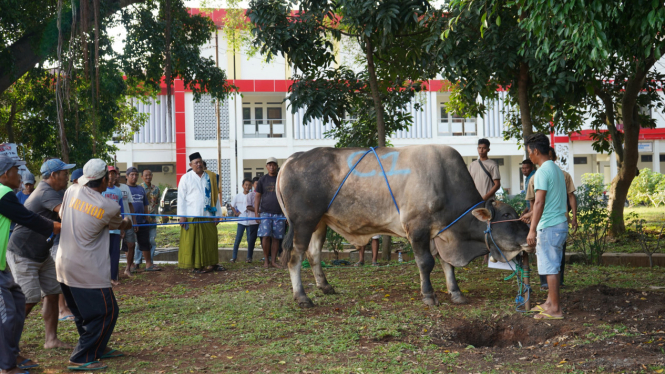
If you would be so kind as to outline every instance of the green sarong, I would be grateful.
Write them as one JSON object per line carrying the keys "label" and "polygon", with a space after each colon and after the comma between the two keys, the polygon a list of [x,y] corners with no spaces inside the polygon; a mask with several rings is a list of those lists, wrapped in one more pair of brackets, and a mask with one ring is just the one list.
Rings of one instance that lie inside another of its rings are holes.
{"label": "green sarong", "polygon": [[[215,223],[190,223],[188,229],[181,228],[180,243],[178,258],[178,267],[185,269],[200,268],[215,265],[219,263],[218,252],[218,235]],[[206,221],[214,220],[214,217],[208,218],[188,218],[187,222]]]}

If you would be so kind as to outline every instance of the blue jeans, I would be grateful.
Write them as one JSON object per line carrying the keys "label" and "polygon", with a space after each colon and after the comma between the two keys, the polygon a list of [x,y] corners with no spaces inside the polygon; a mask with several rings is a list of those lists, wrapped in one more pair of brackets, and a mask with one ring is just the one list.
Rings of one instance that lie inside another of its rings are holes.
{"label": "blue jeans", "polygon": [[[149,226],[149,234],[151,249],[150,247],[151,260],[154,260],[154,255],[156,248],[156,232],[157,226]],[[143,259],[142,250],[139,245],[137,241],[135,248],[135,264],[137,265],[141,264]]]}
{"label": "blue jeans", "polygon": [[554,226],[548,227],[537,231],[537,242],[536,249],[538,272],[541,275],[554,275],[560,273],[563,254],[563,248],[568,235],[568,223],[564,222]]}
{"label": "blue jeans", "polygon": [[236,261],[239,246],[241,242],[245,231],[247,231],[247,239],[248,245],[247,260],[252,260],[255,243],[257,237],[258,227],[260,225],[247,225],[237,224],[237,231],[234,245],[233,250],[232,260]]}

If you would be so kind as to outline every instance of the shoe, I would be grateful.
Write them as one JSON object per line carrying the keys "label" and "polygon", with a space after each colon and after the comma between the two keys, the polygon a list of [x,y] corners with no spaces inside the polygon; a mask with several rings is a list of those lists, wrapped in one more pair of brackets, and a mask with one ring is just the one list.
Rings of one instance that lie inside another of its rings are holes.
{"label": "shoe", "polygon": [[229,262],[232,263],[236,263],[236,259],[230,259]]}

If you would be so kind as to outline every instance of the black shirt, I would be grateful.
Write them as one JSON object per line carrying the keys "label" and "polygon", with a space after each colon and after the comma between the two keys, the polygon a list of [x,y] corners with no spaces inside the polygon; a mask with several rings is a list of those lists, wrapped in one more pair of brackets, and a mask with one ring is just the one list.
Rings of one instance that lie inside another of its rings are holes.
{"label": "black shirt", "polygon": [[260,211],[262,213],[283,214],[282,210],[278,202],[276,194],[276,182],[277,176],[270,176],[268,173],[260,178],[257,185],[256,192],[261,194]]}

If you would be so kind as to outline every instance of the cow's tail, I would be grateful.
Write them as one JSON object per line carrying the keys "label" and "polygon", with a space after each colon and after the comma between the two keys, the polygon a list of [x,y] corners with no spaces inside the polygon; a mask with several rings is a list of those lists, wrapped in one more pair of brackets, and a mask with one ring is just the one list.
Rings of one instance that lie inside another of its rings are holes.
{"label": "cow's tail", "polygon": [[283,248],[282,254],[280,258],[280,262],[282,266],[287,267],[290,260],[291,250],[293,249],[294,229],[291,221],[287,217],[288,225],[288,230],[283,240],[282,245],[282,250]]}

